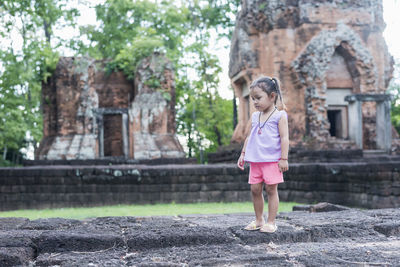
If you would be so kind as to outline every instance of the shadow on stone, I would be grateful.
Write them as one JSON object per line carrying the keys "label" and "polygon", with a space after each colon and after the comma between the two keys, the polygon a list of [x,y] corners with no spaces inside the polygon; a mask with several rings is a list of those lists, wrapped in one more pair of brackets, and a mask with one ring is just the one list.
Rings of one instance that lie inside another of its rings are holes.
{"label": "shadow on stone", "polygon": [[333,204],[325,202],[323,202],[313,205],[299,205],[293,206],[292,210],[295,211],[300,211],[319,212],[326,212],[337,211],[348,210],[349,208],[347,207],[335,204]]}

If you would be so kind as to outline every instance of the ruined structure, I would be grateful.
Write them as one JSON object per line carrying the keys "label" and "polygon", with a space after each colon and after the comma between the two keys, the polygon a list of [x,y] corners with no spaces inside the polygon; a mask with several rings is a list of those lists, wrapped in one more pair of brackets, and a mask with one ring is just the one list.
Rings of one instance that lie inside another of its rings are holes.
{"label": "ruined structure", "polygon": [[156,53],[145,59],[138,65],[134,82],[127,79],[122,72],[114,72],[108,75],[104,70],[105,62],[84,58],[61,58],[54,73],[47,83],[43,84],[42,97],[44,138],[36,152],[36,159],[56,160],[61,159],[94,159],[112,157],[119,157],[131,159],[142,159],[184,157],[184,152],[175,135],[175,94],[174,75],[171,64],[164,56]]}
{"label": "ruined structure", "polygon": [[243,0],[241,12],[237,16],[236,26],[231,46],[229,73],[236,95],[239,100],[238,115],[238,124],[232,138],[233,142],[243,142],[245,135],[245,128],[251,113],[255,110],[249,97],[249,84],[260,75],[274,76],[280,79],[284,97],[288,109],[291,146],[304,147],[308,149],[361,149],[390,151],[392,146],[392,127],[390,121],[390,96],[384,94],[393,73],[393,59],[389,54],[382,35],[385,25],[382,14],[382,0],[365,1],[343,0],[322,1],[316,0],[291,0],[277,1]]}

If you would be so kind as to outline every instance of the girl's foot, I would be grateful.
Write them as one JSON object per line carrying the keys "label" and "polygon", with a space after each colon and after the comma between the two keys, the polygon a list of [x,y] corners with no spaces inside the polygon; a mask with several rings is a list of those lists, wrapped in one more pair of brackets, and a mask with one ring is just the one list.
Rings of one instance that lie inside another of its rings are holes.
{"label": "girl's foot", "polygon": [[272,233],[276,232],[277,228],[277,225],[275,223],[271,224],[272,223],[267,223],[265,224],[260,228],[260,232],[268,233]]}
{"label": "girl's foot", "polygon": [[264,225],[264,220],[261,224],[257,224],[257,222],[255,221],[253,221],[245,227],[244,230],[251,231],[260,230]]}

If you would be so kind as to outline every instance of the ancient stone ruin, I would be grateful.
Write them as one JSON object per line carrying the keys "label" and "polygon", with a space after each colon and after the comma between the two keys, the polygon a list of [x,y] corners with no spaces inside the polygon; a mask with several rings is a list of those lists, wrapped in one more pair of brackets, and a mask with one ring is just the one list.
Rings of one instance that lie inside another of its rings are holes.
{"label": "ancient stone ruin", "polygon": [[177,158],[185,155],[181,146],[175,135],[175,90],[173,69],[171,63],[162,55],[156,53],[140,62],[136,70],[134,82],[127,79],[122,72],[114,72],[107,74],[104,69],[105,61],[97,61],[87,58],[80,58],[68,57],[61,58],[54,73],[47,83],[43,84],[42,96],[44,124],[44,136],[39,148],[36,152],[36,159],[56,160],[65,159],[94,159],[116,157],[132,159]]}
{"label": "ancient stone ruin", "polygon": [[[238,102],[238,123],[231,141],[242,143],[245,137],[245,128],[251,113],[255,110],[249,97],[249,83],[260,75],[274,76],[280,79],[284,97],[288,109],[291,146],[309,149],[355,149],[392,151],[392,126],[390,122],[390,95],[384,94],[393,73],[393,59],[389,54],[382,33],[385,27],[382,14],[382,0],[366,1],[344,0],[323,1],[297,0],[271,1],[243,0],[241,12],[237,16],[236,26],[231,45],[229,73]],[[398,138],[396,131],[393,131],[394,137]]]}
{"label": "ancient stone ruin", "polygon": [[400,225],[398,220],[400,209],[370,210],[347,209],[340,211],[332,211],[321,209],[316,212],[302,211],[280,213],[277,219],[278,231],[272,234],[267,234],[256,231],[251,232],[243,230],[243,226],[254,219],[254,214],[192,215],[153,217],[104,217],[79,220],[55,218],[47,219],[29,220],[25,218],[0,218],[0,266],[194,266],[398,266],[400,261]]}

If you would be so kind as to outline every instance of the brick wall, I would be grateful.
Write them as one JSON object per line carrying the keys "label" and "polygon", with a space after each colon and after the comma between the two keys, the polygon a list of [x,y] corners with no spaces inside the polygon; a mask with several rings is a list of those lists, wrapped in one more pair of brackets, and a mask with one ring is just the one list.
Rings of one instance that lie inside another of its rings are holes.
{"label": "brick wall", "polygon": [[[247,171],[242,172],[233,164],[222,164],[196,165],[189,164],[185,165],[161,165],[157,166],[143,165],[83,166],[36,166],[21,168],[0,168],[0,210],[9,210],[31,208],[49,208],[75,206],[88,206],[131,203],[189,202],[250,201],[250,193],[247,181]],[[371,208],[400,207],[400,162],[376,163],[365,162],[357,163],[306,163],[292,164],[289,172],[285,174],[286,182],[279,187],[280,199],[284,201],[294,201],[310,203],[322,201],[352,206]]]}

